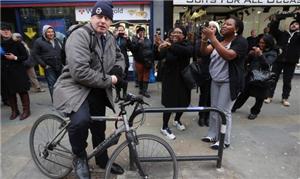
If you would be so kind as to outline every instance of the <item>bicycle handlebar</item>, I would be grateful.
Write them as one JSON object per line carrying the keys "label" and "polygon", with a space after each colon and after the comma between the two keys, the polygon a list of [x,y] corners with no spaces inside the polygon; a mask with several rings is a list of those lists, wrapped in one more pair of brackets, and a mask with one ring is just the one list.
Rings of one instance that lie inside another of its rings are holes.
{"label": "bicycle handlebar", "polygon": [[142,96],[137,96],[133,94],[129,93],[128,93],[124,99],[122,100],[125,101],[119,104],[122,107],[120,108],[130,105],[132,105],[137,102],[137,103],[142,104],[150,105],[144,101]]}

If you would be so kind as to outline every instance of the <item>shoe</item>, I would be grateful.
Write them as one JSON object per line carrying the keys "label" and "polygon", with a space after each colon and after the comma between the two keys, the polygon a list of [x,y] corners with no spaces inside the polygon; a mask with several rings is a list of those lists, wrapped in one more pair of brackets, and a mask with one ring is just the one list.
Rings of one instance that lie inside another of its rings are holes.
{"label": "shoe", "polygon": [[46,90],[42,88],[33,88],[32,91],[36,93],[43,92],[47,91]]}
{"label": "shoe", "polygon": [[81,179],[90,179],[89,164],[88,166],[87,158],[85,157],[75,157],[73,160],[73,165],[76,176]]}
{"label": "shoe", "polygon": [[[216,142],[210,146],[212,148],[210,149],[217,150],[219,149],[219,141]],[[224,142],[224,148],[223,149],[229,148],[230,146],[230,144],[225,144]]]}
{"label": "shoe", "polygon": [[174,140],[176,137],[169,128],[163,129],[161,127],[161,133],[169,139],[172,140]]}
{"label": "shoe", "polygon": [[264,103],[268,104],[272,102],[272,98],[268,98],[264,100]]}
{"label": "shoe", "polygon": [[113,163],[111,169],[111,173],[116,175],[120,175],[124,174],[124,169],[119,165],[115,163]]}
{"label": "shoe", "polygon": [[38,88],[37,91],[38,92],[45,92],[46,90],[42,88]]}
{"label": "shoe", "polygon": [[286,100],[288,99],[282,99],[282,102],[283,106],[288,107],[290,106],[290,103]]}
{"label": "shoe", "polygon": [[257,116],[258,115],[250,113],[248,116],[249,121],[250,120],[254,120]]}
{"label": "shoe", "polygon": [[216,141],[215,138],[210,137],[208,136],[204,136],[206,137],[202,137],[201,140],[204,142],[215,142]]}
{"label": "shoe", "polygon": [[173,122],[173,126],[175,126],[178,130],[183,131],[186,129],[184,125],[180,122],[174,120]]}

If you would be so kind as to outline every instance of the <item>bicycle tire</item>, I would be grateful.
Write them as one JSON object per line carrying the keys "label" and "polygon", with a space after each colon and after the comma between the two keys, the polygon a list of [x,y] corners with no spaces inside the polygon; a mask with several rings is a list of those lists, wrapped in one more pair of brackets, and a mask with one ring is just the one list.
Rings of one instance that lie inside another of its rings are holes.
{"label": "bicycle tire", "polygon": [[[154,135],[148,134],[137,135],[138,143],[137,145],[135,145],[137,153],[140,160],[144,157],[169,157],[171,161],[164,162],[166,161],[154,162],[141,162],[141,166],[146,173],[149,178],[158,178],[162,179],[166,178],[171,179],[169,178],[178,179],[178,166],[175,153],[169,144],[161,138]],[[115,149],[106,167],[105,174],[105,179],[110,179],[116,177],[110,171],[113,163],[119,164],[125,171],[121,178],[143,178],[139,174],[135,166],[135,170],[129,169],[129,149],[128,145],[129,145],[128,141],[125,141]],[[149,145],[152,143],[153,141],[153,145]],[[148,172],[152,172],[151,174]]]}
{"label": "bicycle tire", "polygon": [[[60,128],[65,127],[66,123],[62,118],[52,114],[47,114],[40,117],[34,124],[30,132],[30,136],[29,140],[30,146],[30,152],[34,162],[40,171],[47,176],[51,178],[62,178],[68,175],[72,170],[72,160],[73,156],[71,151],[71,147],[69,143],[69,140],[64,133],[61,134],[60,139],[56,140],[57,144],[50,147],[48,144],[53,140],[55,135],[57,135]],[[47,144],[49,147],[46,147]]]}

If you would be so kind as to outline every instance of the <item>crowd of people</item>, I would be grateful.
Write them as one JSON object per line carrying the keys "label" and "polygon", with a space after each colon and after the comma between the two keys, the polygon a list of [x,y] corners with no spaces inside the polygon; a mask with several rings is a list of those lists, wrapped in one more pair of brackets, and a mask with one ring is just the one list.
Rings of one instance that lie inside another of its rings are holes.
{"label": "crowd of people", "polygon": [[[233,16],[227,17],[222,25],[215,21],[211,21],[201,31],[198,39],[190,40],[185,27],[179,26],[170,29],[167,37],[162,40],[159,34],[155,34],[153,43],[145,34],[146,29],[140,26],[136,30],[136,35],[129,39],[125,27],[121,25],[117,26],[115,35],[108,30],[113,20],[112,2],[104,1],[98,1],[92,9],[90,22],[70,33],[65,42],[58,41],[54,27],[46,24],[42,30],[42,36],[36,39],[30,51],[20,33],[13,34],[10,26],[1,24],[1,98],[3,102],[11,107],[11,120],[16,119],[20,114],[20,121],[30,117],[30,105],[29,94],[30,86],[37,92],[45,91],[41,86],[36,76],[34,67],[38,64],[45,70],[45,76],[53,105],[57,110],[70,117],[71,121],[68,131],[70,141],[75,158],[73,162],[76,175],[80,178],[90,178],[85,149],[87,145],[88,129],[92,134],[93,147],[95,147],[105,139],[106,122],[97,122],[91,124],[89,118],[93,115],[105,115],[105,109],[109,106],[114,112],[114,105],[127,95],[129,59],[127,51],[131,51],[133,55],[137,81],[140,94],[150,99],[151,95],[148,91],[150,69],[154,67],[155,61],[159,64],[159,79],[162,83],[161,96],[161,104],[165,107],[189,107],[191,100],[191,89],[186,86],[181,71],[190,64],[192,56],[201,69],[203,81],[200,86],[199,106],[209,106],[220,109],[226,115],[226,131],[224,148],[229,147],[231,142],[232,113],[241,108],[250,96],[255,97],[255,104],[250,110],[249,119],[253,120],[258,116],[264,103],[271,103],[281,71],[283,75],[282,106],[290,106],[288,99],[292,88],[291,83],[300,54],[300,42],[299,19],[292,21],[287,31],[279,31],[279,23],[282,18],[272,16],[268,27],[265,32],[257,36],[255,30],[251,30],[251,35],[247,39],[243,37],[244,24],[240,19]],[[208,133],[200,140],[211,143],[211,149],[219,149],[220,116],[216,112],[198,113],[197,118],[199,126],[208,126]],[[273,81],[263,86],[256,85],[250,81],[253,70],[272,72],[275,77]],[[173,140],[177,138],[168,126],[172,113],[166,112],[162,114],[162,125],[160,132],[169,139]],[[181,120],[182,112],[177,112],[172,123],[180,132],[187,129]],[[108,158],[107,151],[96,157],[96,164],[101,168],[105,168]],[[118,164],[114,164],[111,173],[122,174],[123,170]],[[22,114],[18,111],[17,94],[20,95],[23,108]],[[91,33],[95,39],[95,45],[91,50]],[[116,96],[113,100],[113,87],[116,91]]]}

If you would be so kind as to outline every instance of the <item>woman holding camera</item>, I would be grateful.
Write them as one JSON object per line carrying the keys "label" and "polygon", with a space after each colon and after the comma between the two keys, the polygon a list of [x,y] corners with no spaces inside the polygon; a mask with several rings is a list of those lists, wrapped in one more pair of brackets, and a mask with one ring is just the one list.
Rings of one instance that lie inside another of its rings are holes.
{"label": "woman holding camera", "polygon": [[257,86],[248,83],[249,81],[249,75],[251,71],[256,69],[257,70],[269,71],[272,64],[276,59],[277,57],[277,52],[274,48],[274,40],[272,36],[270,35],[264,35],[259,38],[259,40],[258,47],[253,47],[251,51],[249,53],[246,62],[248,74],[246,77],[246,85],[245,89],[238,97],[234,104],[233,109],[232,107],[232,112],[234,112],[241,107],[246,102],[250,95],[251,96],[255,97],[256,101],[254,105],[250,110],[250,113],[247,119],[254,120],[260,112],[262,106],[265,98],[267,97],[267,91],[269,87],[268,85],[263,87],[264,86]]}
{"label": "woman holding camera", "polygon": [[[189,88],[185,86],[185,84],[181,75],[181,71],[188,65],[189,65],[193,50],[192,44],[185,39],[187,34],[185,29],[180,27],[176,27],[171,31],[170,36],[170,41],[165,41],[160,44],[158,49],[160,54],[161,59],[165,58],[164,67],[162,71],[162,98],[161,96],[162,104],[166,107],[186,107],[190,104],[191,92]],[[163,113],[163,125],[160,132],[168,138],[172,140],[176,138],[175,136],[169,128],[168,125],[171,115],[171,113]],[[185,130],[185,126],[181,123],[180,119],[183,113],[177,111],[173,124],[179,131]]]}
{"label": "woman holding camera", "polygon": [[[243,22],[239,19],[235,17],[228,17],[225,21],[221,29],[221,33],[223,36],[223,40],[219,41],[215,35],[214,31],[208,28],[204,28],[202,31],[202,38],[200,50],[203,55],[210,55],[209,71],[212,79],[211,86],[211,107],[217,108],[223,111],[226,116],[226,124],[225,147],[229,147],[230,143],[231,125],[232,120],[231,113],[231,109],[238,94],[243,88],[244,74],[243,76],[245,58],[247,54],[248,48],[247,40],[241,36],[244,28]],[[220,121],[220,116],[215,112],[210,112],[209,128],[208,133],[205,137],[201,138],[203,142],[215,142],[211,147],[213,149],[219,149],[219,143]],[[208,40],[212,43],[208,45]]]}

